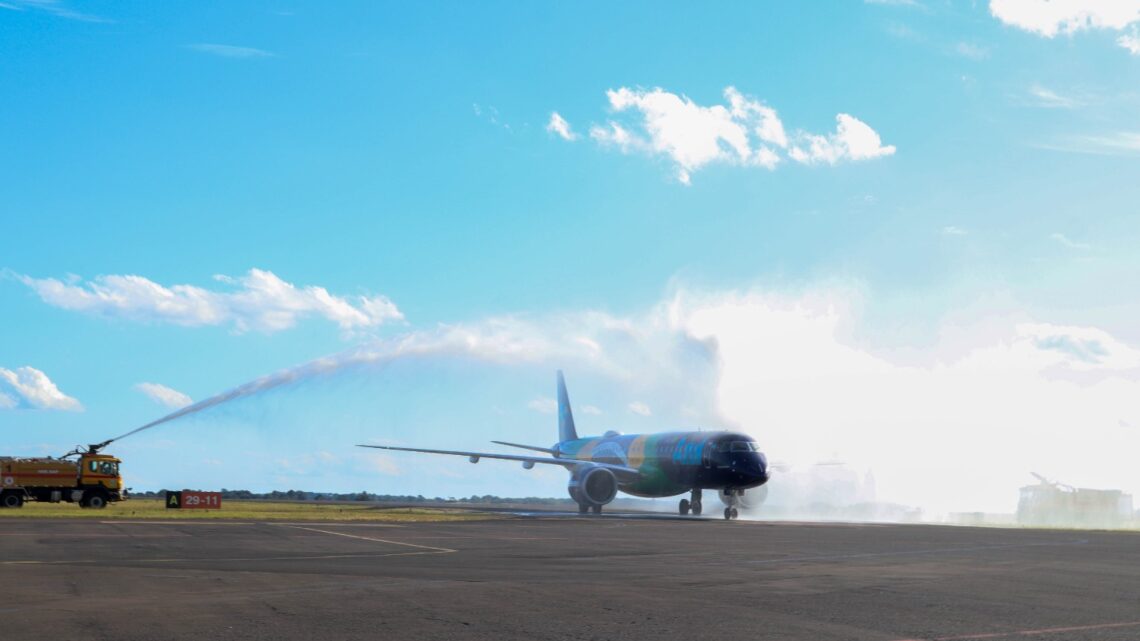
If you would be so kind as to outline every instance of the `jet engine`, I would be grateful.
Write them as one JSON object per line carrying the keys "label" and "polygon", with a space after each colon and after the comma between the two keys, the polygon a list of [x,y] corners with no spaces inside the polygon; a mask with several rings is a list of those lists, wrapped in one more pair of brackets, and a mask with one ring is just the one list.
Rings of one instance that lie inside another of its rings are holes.
{"label": "jet engine", "polygon": [[599,507],[612,501],[616,496],[618,485],[615,475],[609,470],[602,467],[589,467],[583,470],[576,471],[571,478],[568,487],[570,497],[583,506]]}
{"label": "jet engine", "polygon": [[723,490],[717,493],[724,504],[729,507],[737,507],[743,510],[753,510],[757,509],[762,505],[766,498],[768,493],[768,487],[766,485],[746,490]]}

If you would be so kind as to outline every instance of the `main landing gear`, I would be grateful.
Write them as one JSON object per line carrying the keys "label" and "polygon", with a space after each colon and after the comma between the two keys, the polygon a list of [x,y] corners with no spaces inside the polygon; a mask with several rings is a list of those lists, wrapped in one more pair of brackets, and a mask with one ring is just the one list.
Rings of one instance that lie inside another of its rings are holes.
{"label": "main landing gear", "polygon": [[679,505],[679,512],[682,516],[691,513],[695,516],[699,516],[702,512],[701,489],[692,489],[691,495],[691,499],[681,499]]}
{"label": "main landing gear", "polygon": [[595,514],[602,514],[602,505],[591,505],[583,503],[579,503],[579,514],[585,515],[591,511]]}

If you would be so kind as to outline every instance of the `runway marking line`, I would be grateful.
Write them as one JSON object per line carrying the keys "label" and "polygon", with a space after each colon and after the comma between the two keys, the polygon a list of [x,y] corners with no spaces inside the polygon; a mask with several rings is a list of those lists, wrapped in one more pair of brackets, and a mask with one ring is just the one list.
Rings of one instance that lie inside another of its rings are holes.
{"label": "runway marking line", "polygon": [[962,635],[925,638],[914,638],[900,639],[896,641],[968,641],[1020,636],[1033,636],[1073,632],[1080,632],[1098,630],[1117,629],[1131,627],[1140,627],[1140,621],[1096,624],[1091,625],[1030,629],[1001,632],[981,633]]}
{"label": "runway marking line", "polygon": [[6,536],[11,537],[59,538],[169,538],[173,536],[181,536],[175,532],[175,534],[165,533],[161,535],[155,534],[145,534],[107,533],[14,533],[0,533],[0,537]]}
{"label": "runway marking line", "polygon": [[458,550],[447,548],[394,541],[372,537],[368,537],[359,535],[307,527],[291,525],[280,526],[285,527],[331,535],[362,540],[378,542],[428,550],[432,551],[432,553],[453,553],[458,552]]}
{"label": "runway marking line", "polygon": [[251,522],[241,522],[220,520],[199,521],[197,520],[135,520],[131,521],[111,520],[100,521],[99,523],[107,525],[223,525],[227,526],[250,525],[256,525],[259,523]]}
{"label": "runway marking line", "polygon": [[140,563],[174,563],[192,561],[203,561],[215,563],[232,562],[289,561],[298,560],[316,560],[339,559],[374,558],[421,555],[438,554],[446,553],[442,551],[414,551],[408,552],[360,554],[339,554],[263,557],[204,558],[196,557],[157,558],[153,559],[86,560],[81,559],[48,561],[44,560],[32,560],[0,561],[0,566],[35,565],[118,565]]}
{"label": "runway marking line", "polygon": [[[30,560],[0,561],[0,566],[29,565],[69,565],[80,564],[87,565],[137,563],[173,563],[189,561],[232,562],[248,562],[271,561],[339,559],[360,558],[375,558],[403,556],[457,553],[456,549],[408,543],[302,526],[273,524],[278,526],[355,539],[413,548],[418,551],[365,554],[336,554],[245,558],[212,558],[208,559],[192,558],[125,559],[119,560],[59,560],[55,561],[41,560]],[[251,523],[246,525],[256,525]]]}

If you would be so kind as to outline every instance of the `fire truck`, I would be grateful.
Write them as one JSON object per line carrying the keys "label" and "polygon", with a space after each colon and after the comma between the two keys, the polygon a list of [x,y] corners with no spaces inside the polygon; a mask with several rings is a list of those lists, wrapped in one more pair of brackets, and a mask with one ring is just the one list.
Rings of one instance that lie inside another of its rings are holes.
{"label": "fire truck", "polygon": [[57,502],[69,502],[76,503],[85,508],[104,508],[109,503],[123,500],[127,497],[119,470],[121,459],[98,452],[103,444],[79,448],[59,458],[46,457],[32,458],[0,457],[0,508],[20,508],[26,501]]}

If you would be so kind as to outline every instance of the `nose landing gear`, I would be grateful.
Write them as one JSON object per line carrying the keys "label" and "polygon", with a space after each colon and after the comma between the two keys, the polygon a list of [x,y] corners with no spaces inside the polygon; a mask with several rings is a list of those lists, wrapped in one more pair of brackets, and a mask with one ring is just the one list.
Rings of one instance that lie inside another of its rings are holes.
{"label": "nose landing gear", "polygon": [[743,490],[738,490],[726,488],[720,492],[720,496],[726,507],[724,511],[724,516],[725,520],[733,520],[738,518],[739,513],[737,507],[740,503],[740,498],[743,493]]}
{"label": "nose landing gear", "polygon": [[702,500],[701,489],[692,489],[691,495],[691,499],[681,499],[679,505],[679,512],[682,516],[691,513],[695,516],[699,516],[702,512]]}

